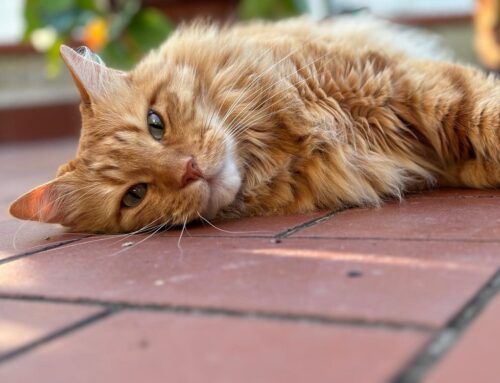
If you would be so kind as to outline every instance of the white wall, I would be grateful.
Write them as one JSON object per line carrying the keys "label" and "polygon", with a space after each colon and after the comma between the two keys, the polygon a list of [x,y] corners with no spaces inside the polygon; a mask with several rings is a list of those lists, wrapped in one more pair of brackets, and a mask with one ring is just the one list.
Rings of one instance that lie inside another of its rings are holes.
{"label": "white wall", "polygon": [[23,12],[24,0],[0,0],[0,44],[10,44],[18,42],[22,36],[24,27]]}
{"label": "white wall", "polygon": [[320,19],[325,17],[332,13],[339,13],[340,11],[351,10],[365,7],[370,9],[372,13],[384,17],[400,17],[404,18],[411,17],[436,17],[459,15],[467,15],[473,13],[475,0],[295,0],[300,2],[305,1],[307,4],[310,12],[314,18]]}

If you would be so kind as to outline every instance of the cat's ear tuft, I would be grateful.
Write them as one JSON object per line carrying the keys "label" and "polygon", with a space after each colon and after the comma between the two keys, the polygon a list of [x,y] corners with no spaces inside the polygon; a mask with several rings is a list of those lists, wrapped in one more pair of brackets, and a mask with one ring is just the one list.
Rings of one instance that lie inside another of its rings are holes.
{"label": "cat's ear tuft", "polygon": [[36,221],[48,223],[62,223],[63,221],[64,213],[61,206],[59,194],[57,190],[57,179],[39,186],[18,198],[10,207],[9,211],[11,215],[19,219]]}
{"label": "cat's ear tuft", "polygon": [[60,50],[61,55],[70,72],[81,95],[82,102],[86,104],[91,104],[93,100],[101,97],[106,94],[109,94],[112,89],[117,87],[124,82],[127,73],[106,67],[102,59],[87,47],[80,47],[75,50],[65,45],[61,45]]}

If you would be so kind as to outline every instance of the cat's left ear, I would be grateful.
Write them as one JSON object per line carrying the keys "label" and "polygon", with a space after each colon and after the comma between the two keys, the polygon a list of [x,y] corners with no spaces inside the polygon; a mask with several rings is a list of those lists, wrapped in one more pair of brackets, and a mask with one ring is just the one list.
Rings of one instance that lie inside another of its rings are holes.
{"label": "cat's left ear", "polygon": [[65,45],[61,45],[60,50],[61,55],[71,74],[80,93],[82,102],[86,104],[91,104],[93,100],[97,99],[108,93],[113,89],[122,86],[126,80],[127,74],[128,73],[106,67],[103,61],[87,47],[80,47],[75,50]]}
{"label": "cat's left ear", "polygon": [[45,184],[39,186],[24,194],[11,204],[9,211],[12,216],[19,219],[37,221],[47,223],[63,223],[65,215],[64,208],[64,204],[61,198],[61,192],[59,186],[60,181],[58,178]]}

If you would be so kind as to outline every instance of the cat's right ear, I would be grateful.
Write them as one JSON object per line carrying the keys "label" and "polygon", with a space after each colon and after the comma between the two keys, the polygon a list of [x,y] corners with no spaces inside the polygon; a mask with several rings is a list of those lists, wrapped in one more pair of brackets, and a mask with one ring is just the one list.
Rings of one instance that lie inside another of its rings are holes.
{"label": "cat's right ear", "polygon": [[124,72],[106,67],[102,61],[94,54],[86,47],[77,48],[81,50],[80,53],[65,45],[61,45],[60,52],[63,60],[67,66],[81,95],[81,99],[84,104],[91,104],[93,100],[97,99],[108,93],[113,88],[119,87],[124,81],[126,77],[126,72]]}

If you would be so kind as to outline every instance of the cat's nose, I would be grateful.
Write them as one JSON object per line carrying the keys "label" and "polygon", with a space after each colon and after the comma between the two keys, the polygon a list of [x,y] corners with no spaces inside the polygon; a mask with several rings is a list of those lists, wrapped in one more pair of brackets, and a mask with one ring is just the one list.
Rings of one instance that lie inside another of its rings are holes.
{"label": "cat's nose", "polygon": [[183,175],[181,183],[182,183],[182,188],[186,186],[190,183],[199,179],[200,179],[204,178],[202,173],[197,164],[195,160],[192,157],[187,161],[184,175]]}

